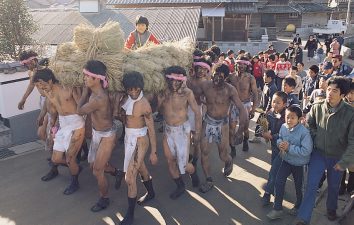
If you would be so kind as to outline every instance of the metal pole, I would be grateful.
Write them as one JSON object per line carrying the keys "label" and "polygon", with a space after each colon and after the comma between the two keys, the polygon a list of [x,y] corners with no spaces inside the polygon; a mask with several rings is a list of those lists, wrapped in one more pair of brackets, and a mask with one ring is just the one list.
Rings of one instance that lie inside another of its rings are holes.
{"label": "metal pole", "polygon": [[351,14],[350,11],[351,0],[348,0],[348,5],[347,12],[346,21],[347,25],[349,25],[351,21],[350,20],[351,16],[349,15]]}

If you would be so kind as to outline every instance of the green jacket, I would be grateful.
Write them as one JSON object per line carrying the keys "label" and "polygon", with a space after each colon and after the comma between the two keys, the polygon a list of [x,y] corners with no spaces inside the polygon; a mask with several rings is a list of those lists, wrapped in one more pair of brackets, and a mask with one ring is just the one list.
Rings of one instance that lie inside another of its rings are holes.
{"label": "green jacket", "polygon": [[324,100],[314,104],[311,109],[308,120],[309,127],[314,143],[314,150],[327,157],[335,158],[339,160],[338,164],[343,168],[346,168],[350,165],[354,165],[354,108],[342,101],[339,105],[335,113],[330,113],[328,107],[328,103]]}

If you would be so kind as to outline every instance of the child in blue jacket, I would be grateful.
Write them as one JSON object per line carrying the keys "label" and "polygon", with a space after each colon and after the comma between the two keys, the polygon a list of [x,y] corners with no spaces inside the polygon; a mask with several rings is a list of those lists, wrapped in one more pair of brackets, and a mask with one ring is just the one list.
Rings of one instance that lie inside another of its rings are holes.
{"label": "child in blue jacket", "polygon": [[313,146],[313,142],[309,130],[300,123],[300,119],[302,116],[302,111],[299,106],[293,105],[287,108],[285,112],[285,122],[280,129],[277,144],[280,151],[279,155],[283,158],[276,177],[275,184],[275,198],[273,210],[267,215],[268,218],[273,219],[281,218],[283,213],[282,206],[286,181],[289,175],[292,174],[294,180],[297,200],[294,207],[291,211],[291,214],[297,214],[297,210],[301,204],[303,195],[302,192],[303,170],[303,166],[309,163],[311,153]]}

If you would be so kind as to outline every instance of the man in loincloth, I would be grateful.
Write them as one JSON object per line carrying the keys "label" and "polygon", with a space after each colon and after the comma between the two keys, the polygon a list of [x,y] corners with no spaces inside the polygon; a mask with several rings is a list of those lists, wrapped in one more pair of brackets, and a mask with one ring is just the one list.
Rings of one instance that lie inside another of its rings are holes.
{"label": "man in loincloth", "polygon": [[193,165],[188,162],[190,143],[191,124],[188,118],[188,108],[190,107],[194,114],[194,125],[195,129],[194,136],[194,141],[196,145],[199,141],[202,122],[200,109],[196,101],[193,93],[189,88],[184,86],[183,82],[187,80],[185,69],[179,66],[166,67],[165,76],[168,86],[168,88],[159,97],[159,109],[162,113],[165,119],[164,133],[163,138],[163,147],[165,156],[167,159],[169,171],[177,186],[176,190],[170,194],[170,199],[176,199],[185,192],[185,185],[181,175],[187,172],[191,177],[194,188],[199,186],[199,179]]}
{"label": "man in loincloth", "polygon": [[88,161],[97,180],[100,194],[100,197],[98,201],[91,209],[92,212],[97,212],[107,208],[109,204],[108,191],[108,182],[105,176],[105,172],[117,177],[119,172],[108,162],[115,145],[116,139],[117,126],[113,122],[112,108],[110,102],[107,89],[108,87],[108,82],[106,76],[107,67],[102,62],[94,60],[91,60],[86,63],[83,70],[85,85],[84,89],[77,107],[77,113],[80,115],[91,115],[92,125],[92,139],[88,155]]}
{"label": "man in loincloth", "polygon": [[202,155],[201,160],[204,173],[206,178],[206,182],[200,186],[200,191],[204,193],[208,192],[213,186],[213,180],[210,172],[209,157],[210,149],[208,148],[210,143],[215,142],[218,148],[220,159],[225,162],[224,173],[225,176],[229,176],[232,172],[233,166],[232,158],[228,152],[229,142],[229,119],[228,114],[231,103],[234,103],[240,112],[240,120],[239,129],[236,134],[238,138],[237,143],[241,140],[244,127],[248,119],[243,105],[238,96],[238,93],[235,87],[225,82],[225,80],[229,75],[229,70],[227,65],[221,64],[215,70],[212,81],[204,81],[201,86],[206,101],[205,102],[207,109],[202,127],[201,146]]}
{"label": "man in loincloth", "polygon": [[[251,65],[251,64],[246,58],[242,58],[236,61],[236,65],[237,65],[235,74],[231,74],[230,78],[230,82],[237,90],[240,98],[247,113],[247,117],[250,119],[254,118],[255,110],[259,104],[258,92],[256,82],[254,76],[247,72],[247,67]],[[232,104],[230,115],[231,119],[230,126],[230,138],[231,154],[233,157],[236,155],[235,140],[236,126],[239,120],[238,115],[238,111],[236,107]],[[243,146],[242,151],[248,151],[249,149],[248,143],[249,137],[249,120],[248,120],[244,127],[243,134]]]}
{"label": "man in loincloth", "polygon": [[[199,59],[194,59],[193,66],[192,74],[186,82],[188,88],[192,90],[200,112],[202,113],[203,109],[203,105],[200,98],[202,94],[201,85],[203,81],[207,80],[207,76],[211,71],[211,63],[203,58],[197,58]],[[188,108],[188,119],[190,122],[191,132],[192,136],[191,140],[192,144],[192,163],[196,170],[197,162],[197,161],[200,155],[200,142],[196,142],[194,141],[194,137],[196,129],[195,124],[195,115],[191,107],[189,105]]]}
{"label": "man in loincloth", "polygon": [[37,70],[34,75],[33,82],[43,90],[46,97],[54,106],[58,112],[60,128],[56,131],[54,127],[53,134],[55,134],[52,158],[52,162],[53,164],[49,173],[41,178],[44,181],[48,181],[54,178],[58,175],[58,165],[63,165],[68,166],[72,177],[70,185],[64,190],[64,195],[69,195],[77,191],[79,188],[78,176],[80,171],[76,159],[77,154],[82,144],[85,132],[84,128],[85,122],[81,115],[77,115],[77,103],[79,99],[78,92],[72,88],[65,87],[61,86],[51,70],[46,68],[46,69]]}
{"label": "man in loincloth", "polygon": [[137,189],[136,178],[138,173],[140,174],[144,185],[148,192],[138,200],[138,204],[142,204],[154,198],[155,195],[152,183],[152,179],[148,171],[144,161],[144,157],[148,150],[150,140],[151,146],[150,161],[154,166],[157,162],[156,145],[156,137],[154,128],[154,124],[151,107],[149,103],[143,94],[144,83],[142,75],[138,72],[133,71],[124,74],[123,79],[123,85],[128,95],[128,98],[122,106],[125,112],[125,142],[124,140],[125,148],[124,169],[126,182],[128,187],[128,210],[120,225],[132,224],[134,217],[134,212],[137,196]]}

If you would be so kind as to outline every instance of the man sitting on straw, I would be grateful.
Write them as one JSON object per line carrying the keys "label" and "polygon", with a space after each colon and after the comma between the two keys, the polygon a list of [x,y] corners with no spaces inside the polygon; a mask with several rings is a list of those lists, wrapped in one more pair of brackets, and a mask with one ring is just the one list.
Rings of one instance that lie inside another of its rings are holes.
{"label": "man sitting on straw", "polygon": [[79,186],[78,177],[80,170],[76,161],[76,157],[83,141],[85,130],[85,122],[83,118],[76,113],[77,109],[77,103],[79,97],[74,89],[61,86],[51,70],[46,68],[46,69],[37,70],[34,75],[33,80],[34,83],[44,90],[44,94],[56,109],[59,115],[59,121],[60,127],[58,131],[52,131],[55,134],[52,158],[53,165],[49,173],[42,178],[43,181],[49,181],[58,175],[58,165],[68,165],[72,177],[70,185],[65,189],[64,194],[69,195],[78,190]]}
{"label": "man sitting on straw", "polygon": [[193,93],[189,88],[183,86],[183,82],[187,80],[185,68],[177,66],[167,67],[165,71],[165,77],[168,85],[168,89],[163,94],[159,96],[159,107],[165,119],[163,142],[164,153],[167,159],[169,171],[177,186],[177,188],[174,192],[170,194],[170,198],[175,199],[185,192],[185,185],[181,176],[186,172],[191,176],[193,182],[193,186],[199,186],[199,179],[193,165],[188,162],[190,143],[190,138],[191,126],[188,117],[188,107],[190,107],[194,113],[195,117],[194,125],[195,127],[194,142],[198,144],[200,135],[202,121],[200,108],[198,106]]}
{"label": "man sitting on straw", "polygon": [[132,49],[137,49],[143,46],[149,42],[153,42],[154,44],[158,44],[160,43],[154,35],[149,31],[148,30],[149,22],[147,18],[142,16],[137,16],[136,19],[136,29],[130,33],[125,43],[125,48],[129,50]]}
{"label": "man sitting on straw", "polygon": [[234,103],[239,110],[240,114],[240,120],[239,129],[236,136],[238,139],[238,143],[242,137],[242,132],[247,120],[246,111],[238,95],[236,88],[230,84],[226,83],[225,80],[229,75],[229,70],[228,66],[224,64],[221,64],[216,67],[213,77],[211,81],[204,81],[201,86],[206,101],[205,102],[207,109],[203,123],[202,132],[201,149],[202,153],[201,162],[206,179],[205,183],[201,185],[200,190],[201,192],[205,193],[213,188],[213,180],[210,173],[209,154],[210,149],[208,149],[210,143],[214,142],[217,144],[220,158],[225,164],[224,171],[223,170],[225,176],[229,176],[232,172],[233,168],[233,163],[232,158],[228,152],[229,144],[229,118],[228,114],[231,103]]}
{"label": "man sitting on straw", "polygon": [[144,158],[149,148],[149,139],[151,143],[150,161],[154,166],[157,162],[156,145],[156,138],[151,107],[148,101],[143,95],[144,82],[141,74],[137,72],[129,72],[123,75],[123,85],[128,95],[128,98],[122,107],[124,109],[126,117],[125,118],[125,152],[124,165],[125,179],[128,186],[128,209],[126,214],[121,223],[123,225],[132,224],[134,217],[134,211],[137,195],[136,175],[140,173],[143,183],[147,190],[147,194],[139,199],[138,204],[142,204],[154,198],[155,194],[153,189],[152,180],[144,162]]}
{"label": "man sitting on straw", "polygon": [[91,209],[92,212],[97,212],[102,210],[109,206],[108,189],[108,185],[107,180],[104,174],[105,172],[117,177],[119,177],[119,171],[110,164],[108,162],[115,144],[117,128],[113,122],[113,118],[111,106],[107,90],[108,84],[106,76],[106,67],[101,61],[91,60],[86,63],[83,70],[85,85],[86,86],[83,90],[80,100],[77,106],[77,113],[80,115],[86,115],[91,114],[92,124],[92,140],[88,155],[88,160],[95,176],[96,176],[99,188],[100,198],[96,204]]}

